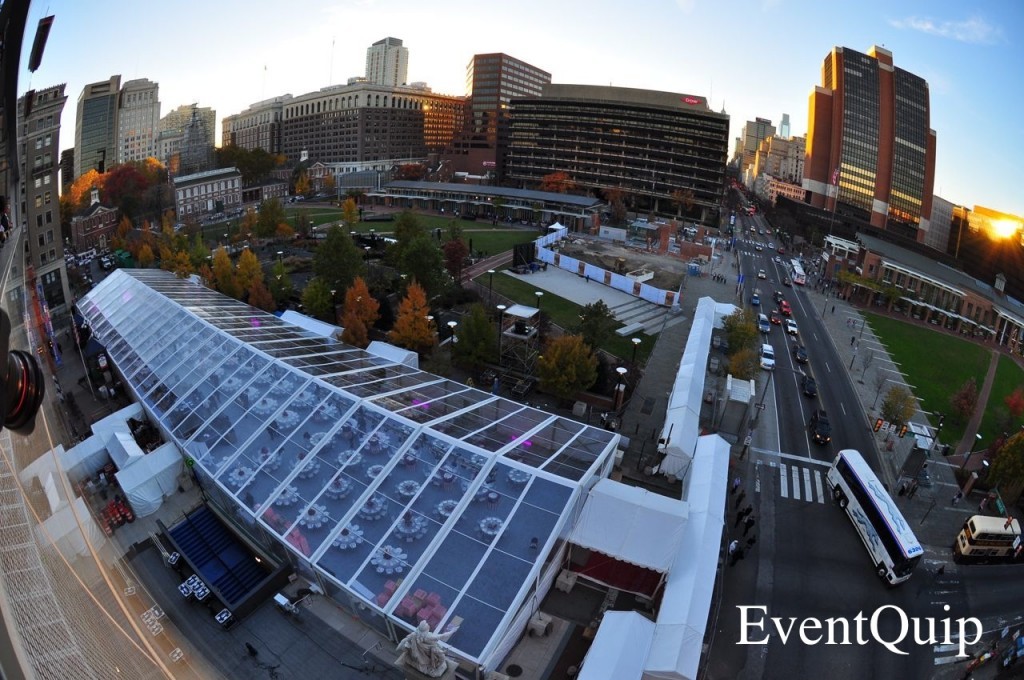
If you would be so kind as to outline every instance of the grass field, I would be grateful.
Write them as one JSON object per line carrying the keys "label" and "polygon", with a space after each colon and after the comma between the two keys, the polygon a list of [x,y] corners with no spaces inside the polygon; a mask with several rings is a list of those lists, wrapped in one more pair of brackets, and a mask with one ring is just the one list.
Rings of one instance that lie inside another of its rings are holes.
{"label": "grass field", "polygon": [[[990,353],[988,349],[946,334],[901,321],[868,313],[866,317],[875,333],[885,345],[893,361],[898,363],[915,396],[919,398],[923,410],[947,414],[940,439],[945,443],[956,444],[963,435],[965,423],[957,422],[950,414],[950,396],[970,378],[975,378],[978,389],[982,387],[989,363]],[[929,416],[929,420],[935,424],[935,416]]]}
{"label": "grass field", "polygon": [[[1002,415],[1006,413],[1004,399],[1019,387],[1024,388],[1024,370],[1008,356],[1002,355],[999,359],[996,373],[980,430],[982,437],[979,443],[982,447],[986,446],[1005,430],[1007,424],[1002,419]],[[1009,424],[1012,430],[1017,429],[1022,423]]]}
{"label": "grass field", "polygon": [[[550,318],[552,322],[570,331],[577,325],[582,306],[553,294],[545,291],[540,307]],[[537,300],[535,293],[537,289],[528,283],[519,279],[499,272],[494,277],[493,287],[495,291],[523,305],[536,306]],[[631,360],[634,347],[630,337],[622,337],[614,334],[599,348],[626,361]],[[641,362],[647,359],[658,336],[639,334],[642,342],[637,350],[637,360]],[[488,275],[484,274],[477,278],[477,282],[484,286],[488,285]]]}

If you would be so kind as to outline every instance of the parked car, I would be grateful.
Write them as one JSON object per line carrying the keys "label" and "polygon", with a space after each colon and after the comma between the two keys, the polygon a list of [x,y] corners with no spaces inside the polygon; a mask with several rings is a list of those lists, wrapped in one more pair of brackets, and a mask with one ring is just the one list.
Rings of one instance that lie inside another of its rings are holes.
{"label": "parked car", "polygon": [[799,333],[797,325],[795,321],[791,319],[786,319],[786,332],[790,335],[797,337]]}
{"label": "parked car", "polygon": [[817,397],[817,392],[816,381],[811,375],[804,374],[801,380],[801,387],[804,394],[809,397]]}
{"label": "parked car", "polygon": [[793,353],[794,359],[797,363],[804,364],[808,363],[808,358],[807,354],[806,349],[803,345],[795,345],[793,348]]}
{"label": "parked car", "polygon": [[813,442],[820,444],[828,444],[831,440],[831,429],[829,420],[826,412],[822,409],[815,409],[812,413],[809,423],[809,429]]}

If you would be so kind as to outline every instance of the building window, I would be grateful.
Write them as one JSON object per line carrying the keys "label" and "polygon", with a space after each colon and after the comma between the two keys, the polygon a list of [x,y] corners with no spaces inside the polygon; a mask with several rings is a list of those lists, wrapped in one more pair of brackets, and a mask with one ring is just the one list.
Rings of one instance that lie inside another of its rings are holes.
{"label": "building window", "polygon": [[53,220],[52,219],[52,211],[48,210],[47,212],[46,210],[46,224],[52,224]]}

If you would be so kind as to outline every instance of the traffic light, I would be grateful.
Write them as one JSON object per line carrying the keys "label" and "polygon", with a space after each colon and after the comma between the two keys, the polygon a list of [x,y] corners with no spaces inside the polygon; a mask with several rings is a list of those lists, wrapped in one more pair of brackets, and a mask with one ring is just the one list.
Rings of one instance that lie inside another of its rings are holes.
{"label": "traffic light", "polygon": [[902,425],[899,431],[898,437],[903,438],[906,434],[908,430],[908,426],[909,425],[906,424]]}
{"label": "traffic light", "polygon": [[883,424],[883,420],[882,418],[878,418],[874,426],[874,432],[878,432],[881,428]]}

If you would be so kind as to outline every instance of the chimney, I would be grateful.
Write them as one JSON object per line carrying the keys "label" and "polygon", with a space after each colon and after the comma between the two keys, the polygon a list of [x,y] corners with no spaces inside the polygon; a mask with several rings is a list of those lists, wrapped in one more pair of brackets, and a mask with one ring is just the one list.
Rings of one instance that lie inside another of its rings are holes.
{"label": "chimney", "polygon": [[1006,276],[1002,273],[996,274],[995,283],[995,289],[1001,296],[1005,296],[1004,288],[1005,290]]}
{"label": "chimney", "polygon": [[99,194],[98,188],[92,188],[90,191],[90,207],[99,203],[100,203]]}

